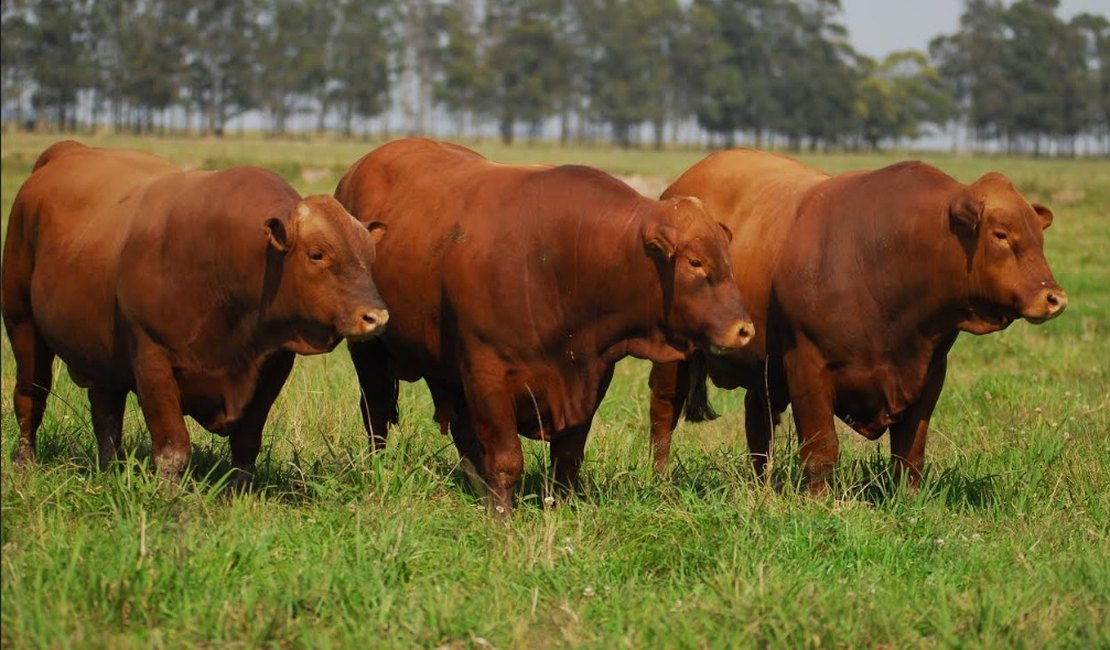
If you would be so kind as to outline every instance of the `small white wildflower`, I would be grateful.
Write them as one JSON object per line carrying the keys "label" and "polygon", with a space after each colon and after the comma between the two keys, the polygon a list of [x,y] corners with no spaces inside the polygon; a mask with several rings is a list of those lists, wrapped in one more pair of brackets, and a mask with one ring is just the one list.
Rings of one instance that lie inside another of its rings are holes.
{"label": "small white wildflower", "polygon": [[1042,408],[1040,407],[1035,407],[1034,412],[1038,414],[1039,414],[1042,412]]}
{"label": "small white wildflower", "polygon": [[944,539],[942,538],[936,538],[934,541],[937,546],[939,547],[943,547],[946,543]]}
{"label": "small white wildflower", "polygon": [[991,392],[987,391],[985,394],[985,398],[988,402],[989,401],[993,400],[993,396]]}
{"label": "small white wildflower", "polygon": [[595,596],[595,591],[592,587],[588,586],[582,590],[583,596],[587,598],[591,598]]}
{"label": "small white wildflower", "polygon": [[1072,434],[1068,431],[1064,431],[1062,435],[1063,435],[1063,439],[1068,440],[1070,440]]}
{"label": "small white wildflower", "polygon": [[544,505],[548,507],[552,506],[555,502],[555,500],[553,496],[548,495],[544,497],[543,501]]}
{"label": "small white wildflower", "polygon": [[473,637],[472,641],[475,646],[481,648],[493,648],[494,646],[489,640],[482,637]]}
{"label": "small white wildflower", "polygon": [[498,505],[495,507],[495,511],[499,514],[503,514],[505,513],[505,509],[502,505]]}
{"label": "small white wildflower", "polygon": [[979,533],[973,533],[971,536],[971,540],[974,541],[981,541],[982,537]]}

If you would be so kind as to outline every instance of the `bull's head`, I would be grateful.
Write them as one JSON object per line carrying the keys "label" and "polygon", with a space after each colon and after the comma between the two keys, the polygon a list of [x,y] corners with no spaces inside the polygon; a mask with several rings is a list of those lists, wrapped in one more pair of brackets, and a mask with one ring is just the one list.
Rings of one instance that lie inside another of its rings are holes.
{"label": "bull's head", "polygon": [[377,221],[365,226],[356,220],[332,197],[319,195],[305,198],[286,215],[268,219],[265,226],[270,248],[282,256],[281,291],[286,314],[300,324],[298,328],[306,338],[309,347],[318,347],[309,331],[325,332],[332,345],[338,342],[336,336],[359,340],[381,334],[388,320],[388,312],[371,276],[376,244],[385,233],[385,226]]}
{"label": "bull's head", "polygon": [[1054,278],[1043,252],[1043,231],[1051,225],[1054,216],[1048,208],[1027,202],[1001,174],[989,173],[959,192],[950,205],[950,223],[968,255],[968,280],[970,315],[959,328],[978,335],[1003,329],[1019,317],[1038,324],[1060,315],[1067,305],[1067,295]]}
{"label": "bull's head", "polygon": [[732,236],[727,227],[711,219],[698,199],[690,197],[677,197],[660,202],[661,211],[645,222],[642,234],[645,246],[662,270],[667,327],[671,336],[689,341],[715,354],[727,354],[748,344],[754,335],[754,325],[743,305],[728,257],[728,247]]}

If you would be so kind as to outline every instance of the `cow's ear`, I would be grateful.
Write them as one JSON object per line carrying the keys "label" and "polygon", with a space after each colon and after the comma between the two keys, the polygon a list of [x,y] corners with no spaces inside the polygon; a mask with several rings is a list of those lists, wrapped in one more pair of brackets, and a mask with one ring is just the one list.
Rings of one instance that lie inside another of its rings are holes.
{"label": "cow's ear", "polygon": [[1049,228],[1053,222],[1054,215],[1050,208],[1040,204],[1033,204],[1032,207],[1040,219],[1042,230]]}
{"label": "cow's ear", "polygon": [[718,226],[720,227],[724,234],[727,242],[731,243],[733,239],[733,234],[730,228],[723,223],[718,222]]}
{"label": "cow's ear", "polygon": [[388,228],[385,224],[379,221],[370,221],[366,226],[375,244],[380,242],[387,232]]}
{"label": "cow's ear", "polygon": [[981,200],[964,191],[960,193],[951,201],[949,212],[950,222],[954,231],[971,233],[977,231],[981,221],[983,204]]}
{"label": "cow's ear", "polygon": [[277,217],[267,219],[264,228],[268,236],[270,246],[277,251],[284,253],[288,251],[292,246],[292,234],[291,230],[283,220]]}
{"label": "cow's ear", "polygon": [[645,247],[649,253],[661,256],[665,261],[669,261],[676,253],[679,233],[678,228],[669,224],[654,222],[646,225],[643,231],[643,239]]}

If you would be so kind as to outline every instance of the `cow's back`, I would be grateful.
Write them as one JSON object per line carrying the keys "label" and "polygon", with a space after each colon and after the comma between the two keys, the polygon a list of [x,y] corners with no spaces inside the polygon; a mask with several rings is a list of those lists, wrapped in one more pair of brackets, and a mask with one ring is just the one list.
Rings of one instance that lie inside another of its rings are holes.
{"label": "cow's back", "polygon": [[755,326],[756,336],[737,356],[757,362],[766,355],[767,316],[773,272],[783,246],[797,220],[799,206],[814,187],[830,178],[827,173],[779,154],[745,149],[716,152],[688,170],[664,192],[663,198],[681,195],[695,196],[702,200],[711,217],[725,224],[733,232],[730,253],[734,275]]}

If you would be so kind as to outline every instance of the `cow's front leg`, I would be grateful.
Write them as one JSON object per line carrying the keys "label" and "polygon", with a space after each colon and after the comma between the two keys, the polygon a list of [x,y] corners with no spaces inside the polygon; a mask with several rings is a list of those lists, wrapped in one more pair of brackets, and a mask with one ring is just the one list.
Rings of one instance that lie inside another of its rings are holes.
{"label": "cow's front leg", "polygon": [[654,470],[659,476],[665,472],[669,459],[673,433],[678,423],[689,389],[689,371],[687,362],[654,363],[649,376],[651,441],[654,461]]}
{"label": "cow's front leg", "polygon": [[503,421],[499,425],[493,421],[483,420],[475,423],[475,429],[483,450],[482,459],[485,481],[488,488],[489,505],[492,511],[500,515],[507,516],[511,514],[513,501],[513,490],[523,473],[523,455],[518,433],[514,427]]}
{"label": "cow's front leg", "polygon": [[800,443],[800,453],[806,480],[811,494],[820,495],[827,493],[828,487],[827,483],[835,467],[839,453],[837,436],[834,423],[834,392],[821,354],[813,344],[801,337],[795,346],[784,355],[784,364],[794,416]]}
{"label": "cow's front leg", "polygon": [[[468,409],[475,437],[482,449],[481,464],[488,491],[489,505],[493,512],[507,517],[512,511],[513,489],[523,473],[523,454],[516,424],[516,417],[511,392],[499,382],[495,385],[471,386],[467,391]],[[464,456],[470,453],[460,447],[460,451]]]}
{"label": "cow's front leg", "polygon": [[923,474],[926,442],[930,419],[939,398],[946,376],[946,352],[942,352],[939,358],[930,367],[923,391],[916,402],[908,409],[902,419],[890,427],[890,446],[895,479],[900,483],[904,482],[909,490],[914,491],[918,488]]}
{"label": "cow's front leg", "polygon": [[257,457],[260,451],[264,427],[271,409],[286,381],[293,367],[296,355],[292,352],[280,351],[269,357],[262,365],[254,394],[239,420],[233,423],[229,432],[229,443],[231,450],[233,470],[230,483],[233,489],[240,490],[249,486],[254,478]]}
{"label": "cow's front leg", "polygon": [[188,462],[191,449],[189,433],[184,423],[180,389],[167,354],[161,347],[148,340],[140,340],[136,345],[133,363],[138,399],[152,439],[152,452],[155,465],[162,477],[168,480],[177,480],[182,474]]}

